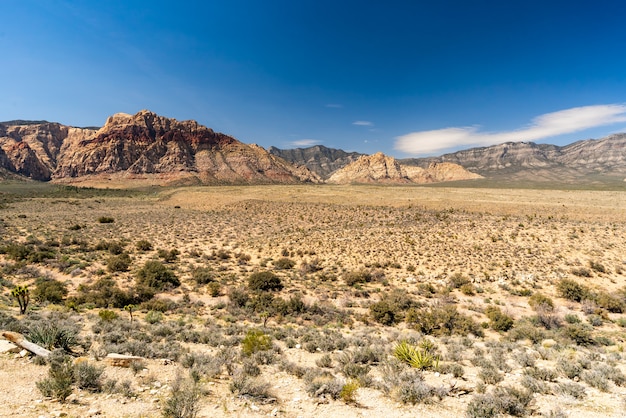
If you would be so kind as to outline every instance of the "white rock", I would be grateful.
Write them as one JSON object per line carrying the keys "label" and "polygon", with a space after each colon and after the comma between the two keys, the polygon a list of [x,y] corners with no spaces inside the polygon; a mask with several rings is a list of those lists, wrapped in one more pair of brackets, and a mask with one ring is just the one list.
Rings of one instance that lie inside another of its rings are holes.
{"label": "white rock", "polygon": [[6,340],[0,340],[0,354],[7,353],[19,353],[21,349],[11,342]]}

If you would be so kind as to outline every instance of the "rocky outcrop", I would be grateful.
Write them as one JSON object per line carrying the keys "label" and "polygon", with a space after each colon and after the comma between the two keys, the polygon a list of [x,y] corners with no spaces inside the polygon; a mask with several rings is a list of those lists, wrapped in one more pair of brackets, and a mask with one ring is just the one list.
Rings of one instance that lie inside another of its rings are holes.
{"label": "rocky outcrop", "polygon": [[474,148],[444,155],[439,157],[400,160],[401,164],[425,168],[434,163],[451,162],[462,166],[468,170],[493,179],[526,180],[568,182],[575,182],[586,177],[598,174],[619,177],[626,174],[626,134],[617,134],[598,140],[591,139],[576,142],[566,146],[559,146],[526,142],[509,142],[488,147]]}
{"label": "rocky outcrop", "polygon": [[357,160],[360,157],[364,155],[356,152],[348,152],[338,149],[328,148],[321,145],[318,145],[306,148],[285,149],[279,149],[275,147],[271,147],[267,150],[272,154],[278,156],[291,163],[297,166],[305,166],[311,171],[315,173],[323,179],[327,179],[334,172]]}
{"label": "rocky outcrop", "polygon": [[97,176],[114,176],[137,179],[155,176],[171,183],[180,178],[187,182],[212,183],[283,183],[318,182],[319,178],[304,167],[297,167],[255,145],[244,144],[232,137],[216,132],[193,121],[180,121],[160,116],[145,110],[134,115],[119,113],[108,118],[105,125],[99,129],[74,128],[54,123],[12,125],[0,124],[0,167],[37,180],[61,180],[68,183],[75,179]]}
{"label": "rocky outcrop", "polygon": [[426,168],[414,166],[402,166],[395,158],[387,156],[380,152],[370,156],[362,156],[356,161],[337,171],[331,175],[327,182],[337,184],[362,183],[403,184],[417,183],[421,184],[482,178],[482,176],[469,172],[459,165],[448,163],[432,163]]}

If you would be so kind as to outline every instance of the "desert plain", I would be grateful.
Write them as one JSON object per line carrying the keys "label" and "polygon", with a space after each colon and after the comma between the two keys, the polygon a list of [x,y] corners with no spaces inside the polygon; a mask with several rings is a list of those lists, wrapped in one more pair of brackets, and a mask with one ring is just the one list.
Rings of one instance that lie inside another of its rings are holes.
{"label": "desert plain", "polygon": [[[626,415],[626,362],[624,353],[626,318],[626,192],[620,187],[598,190],[477,187],[467,183],[429,186],[319,185],[206,186],[173,188],[101,189],[22,182],[0,184],[0,293],[0,330],[17,332],[54,352],[47,361],[25,352],[0,354],[0,416],[43,417],[243,417],[266,416],[302,417],[527,416],[564,417],[617,417]],[[127,367],[112,366],[106,357],[112,353],[139,357]],[[22,315],[13,290],[26,285],[30,303]]]}

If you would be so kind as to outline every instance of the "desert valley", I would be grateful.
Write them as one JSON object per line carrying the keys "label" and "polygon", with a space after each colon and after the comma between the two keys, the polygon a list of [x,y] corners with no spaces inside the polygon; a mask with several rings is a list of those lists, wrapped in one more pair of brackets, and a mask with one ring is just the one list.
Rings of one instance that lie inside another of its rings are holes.
{"label": "desert valley", "polygon": [[581,141],[563,147],[522,142],[472,149],[436,157],[400,160],[380,153],[367,155],[322,147],[286,150],[249,145],[188,120],[181,122],[145,111],[110,116],[102,128],[79,128],[41,121],[0,122],[0,329],[9,340],[18,335],[44,349],[42,356],[3,340],[0,362],[0,416],[41,417],[277,417],[470,416],[620,417],[626,415],[626,241],[626,134]]}

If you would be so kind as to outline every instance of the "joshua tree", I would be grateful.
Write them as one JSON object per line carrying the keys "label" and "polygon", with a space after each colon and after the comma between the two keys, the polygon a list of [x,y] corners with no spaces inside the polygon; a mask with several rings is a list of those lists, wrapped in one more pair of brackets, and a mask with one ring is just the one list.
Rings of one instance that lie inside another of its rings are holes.
{"label": "joshua tree", "polygon": [[20,314],[25,314],[29,301],[29,291],[27,286],[17,286],[11,291],[11,295],[17,299],[20,309]]}
{"label": "joshua tree", "polygon": [[135,308],[135,306],[131,304],[124,306],[124,310],[128,311],[130,316],[130,322],[133,322],[133,311]]}

